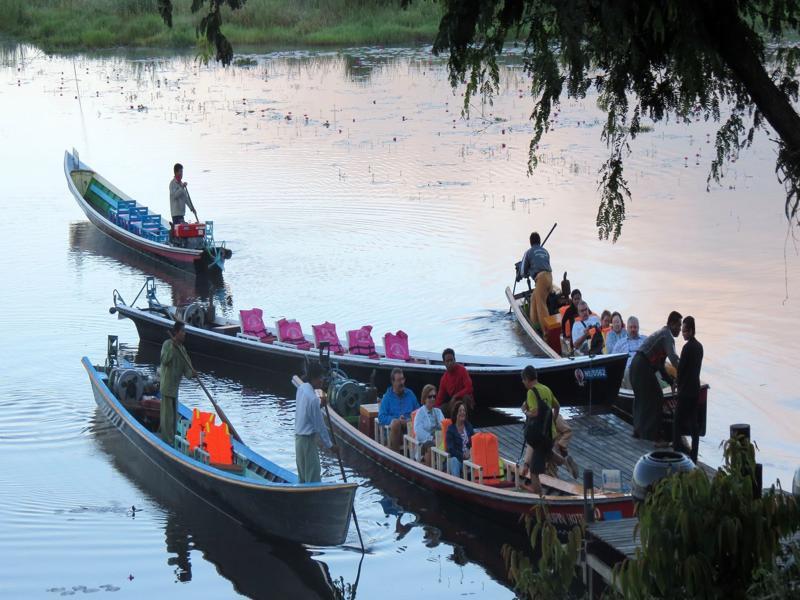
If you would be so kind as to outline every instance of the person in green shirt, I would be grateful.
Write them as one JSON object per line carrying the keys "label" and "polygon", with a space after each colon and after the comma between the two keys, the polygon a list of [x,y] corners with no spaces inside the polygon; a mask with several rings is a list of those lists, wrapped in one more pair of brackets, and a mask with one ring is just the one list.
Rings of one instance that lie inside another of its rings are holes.
{"label": "person in green shirt", "polygon": [[170,332],[171,339],[165,341],[162,347],[160,357],[160,386],[161,394],[160,417],[160,433],[163,440],[172,447],[176,429],[178,388],[182,377],[195,378],[197,375],[183,347],[186,335],[184,323],[176,321]]}
{"label": "person in green shirt", "polygon": [[531,486],[527,489],[535,493],[541,493],[541,485],[539,479],[539,475],[546,472],[548,462],[556,466],[566,465],[574,479],[578,477],[578,468],[572,456],[563,457],[555,448],[553,441],[558,439],[558,431],[556,423],[560,409],[560,405],[550,388],[538,382],[538,373],[533,365],[528,365],[523,370],[521,375],[523,384],[528,390],[526,400],[521,409],[527,420],[535,419],[538,415],[538,403],[539,399],[552,410],[551,435],[550,440],[535,448],[526,443],[523,463],[520,468],[520,476],[525,478],[530,472]]}

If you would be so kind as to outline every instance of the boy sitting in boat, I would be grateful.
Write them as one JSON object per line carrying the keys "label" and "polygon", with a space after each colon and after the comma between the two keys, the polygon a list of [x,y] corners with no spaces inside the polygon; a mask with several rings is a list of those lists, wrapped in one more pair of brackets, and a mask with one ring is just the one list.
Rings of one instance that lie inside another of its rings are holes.
{"label": "boy sitting in boat", "polygon": [[472,380],[466,368],[456,361],[454,350],[447,347],[442,353],[442,357],[446,370],[440,380],[439,390],[437,394],[436,404],[448,418],[452,415],[452,409],[457,402],[465,402],[470,410],[473,410],[475,405]]}
{"label": "boy sitting in boat", "polygon": [[414,392],[405,387],[405,377],[402,368],[394,368],[391,372],[390,378],[391,384],[383,396],[380,403],[378,418],[379,425],[388,426],[390,430],[389,441],[390,448],[397,452],[401,452],[403,435],[407,432],[407,426],[411,419],[411,413],[419,407],[419,403]]}

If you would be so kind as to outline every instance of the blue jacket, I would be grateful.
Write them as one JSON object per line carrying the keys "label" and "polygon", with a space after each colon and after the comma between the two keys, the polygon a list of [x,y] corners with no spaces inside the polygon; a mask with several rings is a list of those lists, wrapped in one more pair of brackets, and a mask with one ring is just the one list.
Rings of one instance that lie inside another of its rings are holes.
{"label": "blue jacket", "polygon": [[[449,427],[446,434],[446,449],[451,457],[455,457],[462,461],[464,460],[462,449],[462,438],[455,423],[452,423]],[[467,420],[465,424],[468,440],[467,444],[468,448],[471,448],[471,439],[474,433],[473,427]]]}
{"label": "blue jacket", "polygon": [[402,416],[410,422],[412,412],[420,406],[415,394],[409,388],[405,388],[404,393],[402,397],[397,396],[390,385],[381,399],[378,416],[379,424],[384,425],[389,425],[394,420]]}

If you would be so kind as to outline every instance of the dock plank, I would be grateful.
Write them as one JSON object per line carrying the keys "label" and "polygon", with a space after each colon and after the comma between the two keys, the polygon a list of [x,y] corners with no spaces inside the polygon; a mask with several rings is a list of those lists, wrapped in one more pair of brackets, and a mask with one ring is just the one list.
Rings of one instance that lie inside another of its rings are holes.
{"label": "dock plank", "polygon": [[[630,491],[633,468],[641,456],[654,450],[652,442],[632,437],[632,426],[614,413],[588,414],[579,412],[566,420],[574,432],[569,444],[569,452],[578,464],[581,470],[590,469],[595,473],[595,485],[599,488],[602,484],[602,469],[619,470],[622,491]],[[495,425],[479,428],[497,435],[500,454],[507,459],[515,462],[519,460],[522,448],[523,424],[521,419],[515,423]],[[564,467],[560,467],[558,474],[559,478],[568,481],[575,481]],[[710,476],[714,476],[715,470],[699,462],[699,466]]]}

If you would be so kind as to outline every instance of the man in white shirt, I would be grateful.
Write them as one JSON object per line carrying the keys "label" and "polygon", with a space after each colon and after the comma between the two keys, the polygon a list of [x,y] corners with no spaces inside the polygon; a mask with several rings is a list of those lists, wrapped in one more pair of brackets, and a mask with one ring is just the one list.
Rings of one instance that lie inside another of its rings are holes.
{"label": "man in white shirt", "polygon": [[572,327],[572,340],[574,350],[583,353],[588,353],[590,346],[590,341],[595,333],[600,334],[600,319],[595,315],[590,314],[588,305],[585,301],[581,301],[578,305],[578,317]]}
{"label": "man in white shirt", "polygon": [[318,398],[315,390],[321,387],[323,379],[323,371],[319,363],[311,362],[308,366],[307,372],[304,378],[305,382],[297,388],[296,397],[295,434],[296,461],[298,472],[298,483],[306,483],[319,482],[321,478],[321,469],[318,450],[320,438],[326,447],[334,451],[339,449],[333,446],[330,436],[323,419],[321,407],[325,401]]}

